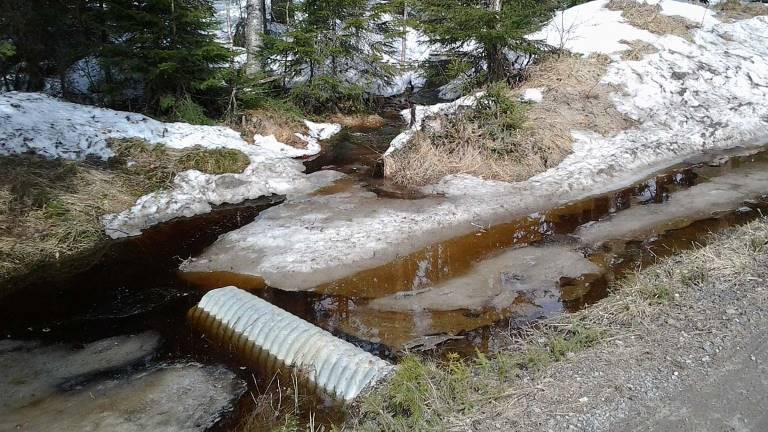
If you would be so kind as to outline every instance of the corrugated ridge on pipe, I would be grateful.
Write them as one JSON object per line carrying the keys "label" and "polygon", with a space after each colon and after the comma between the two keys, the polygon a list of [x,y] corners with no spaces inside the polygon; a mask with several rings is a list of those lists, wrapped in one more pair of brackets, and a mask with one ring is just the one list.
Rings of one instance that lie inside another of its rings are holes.
{"label": "corrugated ridge on pipe", "polygon": [[244,356],[269,372],[281,367],[297,369],[311,385],[346,402],[350,401],[388,375],[395,369],[391,364],[337,337],[322,329],[247,292],[235,287],[226,287],[209,291],[190,312],[190,319],[194,325],[226,347]]}

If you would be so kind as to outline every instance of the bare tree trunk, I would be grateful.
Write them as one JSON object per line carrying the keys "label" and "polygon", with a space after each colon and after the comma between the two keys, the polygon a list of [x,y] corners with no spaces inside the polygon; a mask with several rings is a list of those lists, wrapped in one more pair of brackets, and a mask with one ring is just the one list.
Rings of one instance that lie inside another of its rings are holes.
{"label": "bare tree trunk", "polygon": [[233,31],[232,20],[230,10],[230,0],[226,0],[225,6],[226,14],[226,21],[227,39],[230,44],[234,43],[233,42]]}
{"label": "bare tree trunk", "polygon": [[262,47],[265,28],[265,15],[264,0],[247,0],[246,7],[245,42],[247,58],[246,63],[246,72],[251,75],[258,73],[261,69],[259,58],[259,51]]}
{"label": "bare tree trunk", "polygon": [[405,67],[406,58],[407,44],[406,46],[407,36],[407,27],[406,22],[408,18],[408,8],[407,1],[404,1],[403,8],[403,17],[402,32],[403,32],[401,44],[401,68]]}
{"label": "bare tree trunk", "polygon": [[[503,79],[504,75],[504,54],[501,48],[495,44],[486,47],[486,59],[489,79],[494,82]],[[490,5],[492,11],[499,13],[502,7],[502,0],[492,0]]]}

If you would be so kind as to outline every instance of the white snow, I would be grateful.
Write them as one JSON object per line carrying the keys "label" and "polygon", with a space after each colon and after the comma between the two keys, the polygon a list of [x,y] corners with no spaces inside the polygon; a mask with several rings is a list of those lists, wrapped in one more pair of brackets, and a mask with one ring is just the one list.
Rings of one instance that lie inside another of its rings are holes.
{"label": "white snow", "polygon": [[419,31],[410,27],[406,29],[405,50],[403,53],[403,47],[400,41],[397,42],[397,51],[393,56],[385,55],[383,60],[388,63],[402,68],[393,78],[391,83],[384,83],[378,81],[371,83],[369,90],[374,94],[385,96],[392,96],[404,93],[411,83],[417,88],[423,87],[426,81],[422,71],[418,66],[422,62],[428,59],[436,47],[430,43],[429,39]]}
{"label": "white snow", "polygon": [[[619,40],[645,40],[659,50],[638,61],[614,60],[603,81],[621,89],[613,96],[618,109],[638,121],[638,125],[608,138],[589,131],[574,131],[573,153],[557,166],[526,181],[511,183],[481,180],[467,175],[448,176],[424,191],[442,195],[424,200],[407,201],[379,199],[364,193],[343,193],[331,196],[313,197],[269,209],[251,224],[225,235],[198,259],[187,264],[185,270],[224,270],[264,276],[270,285],[286,289],[310,288],[380,265],[446,239],[474,231],[478,225],[511,220],[569,201],[618,188],[703,151],[768,144],[768,16],[731,23],[712,22],[694,34],[694,44],[675,36],[659,36],[629,26],[618,13],[604,9],[605,0],[579,5],[556,17],[539,35],[554,43],[551,29],[558,27],[569,29],[565,47],[578,53],[613,53],[627,48]],[[665,10],[692,17],[701,11],[700,6],[681,4],[663,5]],[[394,148],[403,141],[402,135],[392,143]],[[419,108],[424,113],[441,108]],[[417,118],[419,128],[424,116]]]}
{"label": "white snow", "polygon": [[720,22],[715,16],[715,11],[710,8],[719,2],[715,0],[710,0],[710,7],[706,7],[681,1],[673,0],[646,0],[645,2],[649,4],[660,4],[661,8],[661,14],[671,16],[680,16],[700,25],[706,29]]}
{"label": "white snow", "polygon": [[543,88],[529,88],[524,90],[522,94],[520,99],[525,102],[540,103],[543,99]]}
{"label": "white snow", "polygon": [[[473,106],[484,93],[480,92],[463,97],[451,102],[442,103],[431,105],[415,105],[415,118],[411,127],[403,131],[393,139],[384,155],[385,157],[405,145],[413,136],[417,131],[422,129],[424,120],[438,114],[450,114],[462,107]],[[400,112],[402,117],[407,123],[411,124],[411,112],[408,108]]]}
{"label": "white snow", "polygon": [[95,156],[103,160],[114,155],[107,145],[107,139],[140,138],[154,144],[162,144],[172,148],[185,148],[197,145],[208,148],[233,148],[243,151],[247,154],[253,150],[234,130],[224,127],[190,125],[185,123],[163,123],[140,114],[112,110],[65,102],[40,93],[7,92],[0,95],[0,154],[25,153],[34,153],[50,158],[83,159],[87,156]]}
{"label": "white snow", "polygon": [[585,55],[596,53],[612,54],[630,48],[620,41],[640,40],[651,43],[659,37],[647,31],[636,28],[627,23],[621,15],[621,11],[612,11],[605,8],[609,0],[598,0],[578,5],[564,11],[558,11],[548,25],[538,32],[528,36],[532,40],[543,40],[549,45]]}
{"label": "white snow", "polygon": [[[542,40],[555,47],[586,55],[594,53],[613,54],[630,48],[623,42],[637,40],[653,44],[661,39],[667,39],[674,36],[660,36],[632,26],[622,17],[622,12],[609,10],[605,7],[609,0],[598,0],[578,5],[564,11],[558,11],[548,25],[541,30],[528,36],[532,40]],[[662,14],[682,16],[707,29],[719,23],[712,11],[700,6],[673,0],[649,0],[648,4],[660,4]]]}
{"label": "white snow", "polygon": [[303,121],[309,130],[309,136],[317,140],[325,140],[330,138],[334,135],[341,131],[342,126],[340,124],[332,123],[318,123],[307,120]]}
{"label": "white snow", "polygon": [[0,155],[34,153],[50,158],[81,159],[91,155],[105,160],[114,154],[108,146],[108,139],[136,138],[178,149],[198,146],[206,148],[227,148],[239,150],[248,156],[251,162],[243,173],[211,175],[192,170],[178,174],[171,189],[142,196],[132,208],[121,213],[103,217],[106,232],[114,238],[136,235],[149,226],[181,216],[191,216],[209,212],[213,205],[239,202],[271,194],[296,195],[316,189],[339,177],[339,173],[325,172],[305,176],[303,164],[290,158],[318,153],[319,149],[317,140],[328,138],[340,130],[340,125],[308,123],[309,132],[307,149],[295,149],[279,142],[273,137],[256,136],[252,145],[244,141],[237,132],[227,127],[190,125],[185,123],[164,123],[139,114],[69,103],[38,93],[9,92],[0,94]]}

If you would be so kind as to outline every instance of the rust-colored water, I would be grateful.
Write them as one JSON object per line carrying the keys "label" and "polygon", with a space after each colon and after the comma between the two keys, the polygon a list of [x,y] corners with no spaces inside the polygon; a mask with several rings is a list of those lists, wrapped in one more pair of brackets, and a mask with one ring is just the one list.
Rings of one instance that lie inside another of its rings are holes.
{"label": "rust-colored water", "polygon": [[[512,304],[501,309],[487,308],[480,310],[451,310],[382,311],[368,306],[369,300],[397,293],[423,289],[468,273],[479,262],[509,249],[544,243],[570,243],[568,235],[584,224],[597,221],[634,206],[662,204],[673,193],[746,165],[768,165],[768,156],[764,153],[734,157],[715,167],[702,162],[695,165],[683,164],[632,186],[551,209],[545,212],[490,227],[480,227],[474,232],[432,245],[379,267],[362,271],[349,277],[316,287],[313,293],[287,293],[264,286],[262,279],[226,272],[185,274],[187,280],[205,289],[231,285],[247,289],[298,315],[331,331],[343,333],[397,350],[418,341],[423,336],[446,334],[454,335],[509,319],[526,321],[564,311],[575,311],[605,296],[608,283],[628,270],[647,265],[657,258],[688,248],[711,231],[752,219],[758,214],[733,212],[700,221],[680,220],[666,221],[662,236],[644,241],[611,241],[596,251],[584,250],[585,256],[601,268],[601,272],[557,281],[559,290],[542,289],[521,294]],[[763,208],[759,203],[753,207]]]}
{"label": "rust-colored water", "polygon": [[[639,205],[653,205],[665,201],[670,194],[728,172],[733,168],[752,164],[768,165],[765,152],[754,155],[734,157],[722,166],[709,166],[705,163],[684,164],[628,188],[565,205],[543,213],[497,225],[430,246],[386,264],[322,286],[312,293],[286,292],[265,286],[263,279],[228,273],[186,274],[182,280],[175,271],[179,261],[197,253],[219,235],[251,221],[264,206],[246,207],[150,230],[143,236],[120,244],[82,273],[71,275],[48,274],[28,279],[28,283],[14,294],[0,299],[0,332],[10,338],[83,343],[110,336],[156,329],[166,340],[154,362],[192,360],[204,363],[224,362],[250,384],[250,391],[240,402],[238,417],[253,409],[252,396],[271,389],[284,393],[290,386],[284,377],[275,385],[274,375],[251,368],[242,369],[245,361],[190,329],[184,316],[204,292],[200,289],[235,284],[376,354],[394,360],[398,349],[424,336],[446,334],[463,336],[461,340],[451,341],[443,349],[467,351],[493,349],[497,330],[555,313],[577,310],[603,297],[612,278],[699,242],[710,232],[754,219],[760,213],[733,211],[696,221],[674,221],[664,233],[651,239],[609,242],[597,250],[584,250],[584,254],[601,268],[601,272],[557,280],[556,288],[521,293],[511,304],[501,309],[398,312],[382,311],[369,307],[370,300],[398,292],[417,290],[469,273],[476,263],[510,249],[545,243],[569,244],[568,235],[581,225]],[[311,409],[318,413],[317,424],[339,421],[339,410],[321,408],[325,402],[302,390],[302,417]],[[356,156],[346,160],[343,150],[331,165],[345,166],[351,172],[361,171]],[[317,192],[328,194],[342,192],[362,179],[362,175]],[[221,426],[224,430],[240,419],[234,416]],[[763,202],[749,204],[759,210],[767,208]],[[316,164],[328,164],[329,158]],[[367,171],[375,171],[375,162]]]}

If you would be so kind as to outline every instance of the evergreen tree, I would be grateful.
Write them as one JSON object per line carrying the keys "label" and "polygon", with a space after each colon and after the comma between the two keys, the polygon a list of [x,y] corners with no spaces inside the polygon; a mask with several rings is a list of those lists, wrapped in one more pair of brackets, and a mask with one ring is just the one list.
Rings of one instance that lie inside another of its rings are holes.
{"label": "evergreen tree", "polygon": [[413,3],[417,17],[416,22],[419,27],[432,41],[452,50],[453,54],[469,64],[477,74],[482,74],[490,81],[497,81],[509,78],[514,72],[514,66],[507,54],[511,53],[526,56],[536,53],[544,47],[541,43],[527,40],[524,36],[536,30],[551,17],[552,8],[545,3],[538,0],[421,0]]}
{"label": "evergreen tree", "polygon": [[229,58],[229,51],[215,40],[215,30],[217,26],[212,5],[209,0],[104,0],[103,21],[109,38],[100,51],[100,58],[108,76],[107,89],[115,102],[125,97],[134,98],[138,95],[138,99],[149,107],[157,107],[162,103],[169,108],[173,101],[179,101],[192,96],[202,97],[210,90],[220,89],[223,85],[221,74]]}
{"label": "evergreen tree", "polygon": [[387,81],[392,73],[391,67],[382,63],[383,54],[393,53],[395,32],[390,22],[383,18],[386,3],[363,0],[306,0],[295,5],[295,14],[289,11],[288,15],[297,18],[289,24],[286,34],[266,36],[263,54],[266,63],[272,65],[274,72],[282,75],[285,81],[295,85],[294,93],[298,102],[309,102],[306,98],[314,99],[311,110],[332,109],[341,109],[337,102],[342,99],[362,99],[362,85],[375,80]]}
{"label": "evergreen tree", "polygon": [[72,64],[89,54],[93,48],[93,35],[90,18],[95,9],[93,0],[41,0],[33,2],[22,0],[0,0],[0,42],[13,47],[13,53],[8,52],[0,59],[5,86],[16,90],[39,91],[46,87],[45,78],[54,77],[59,79],[62,92],[67,95],[66,74]]}

